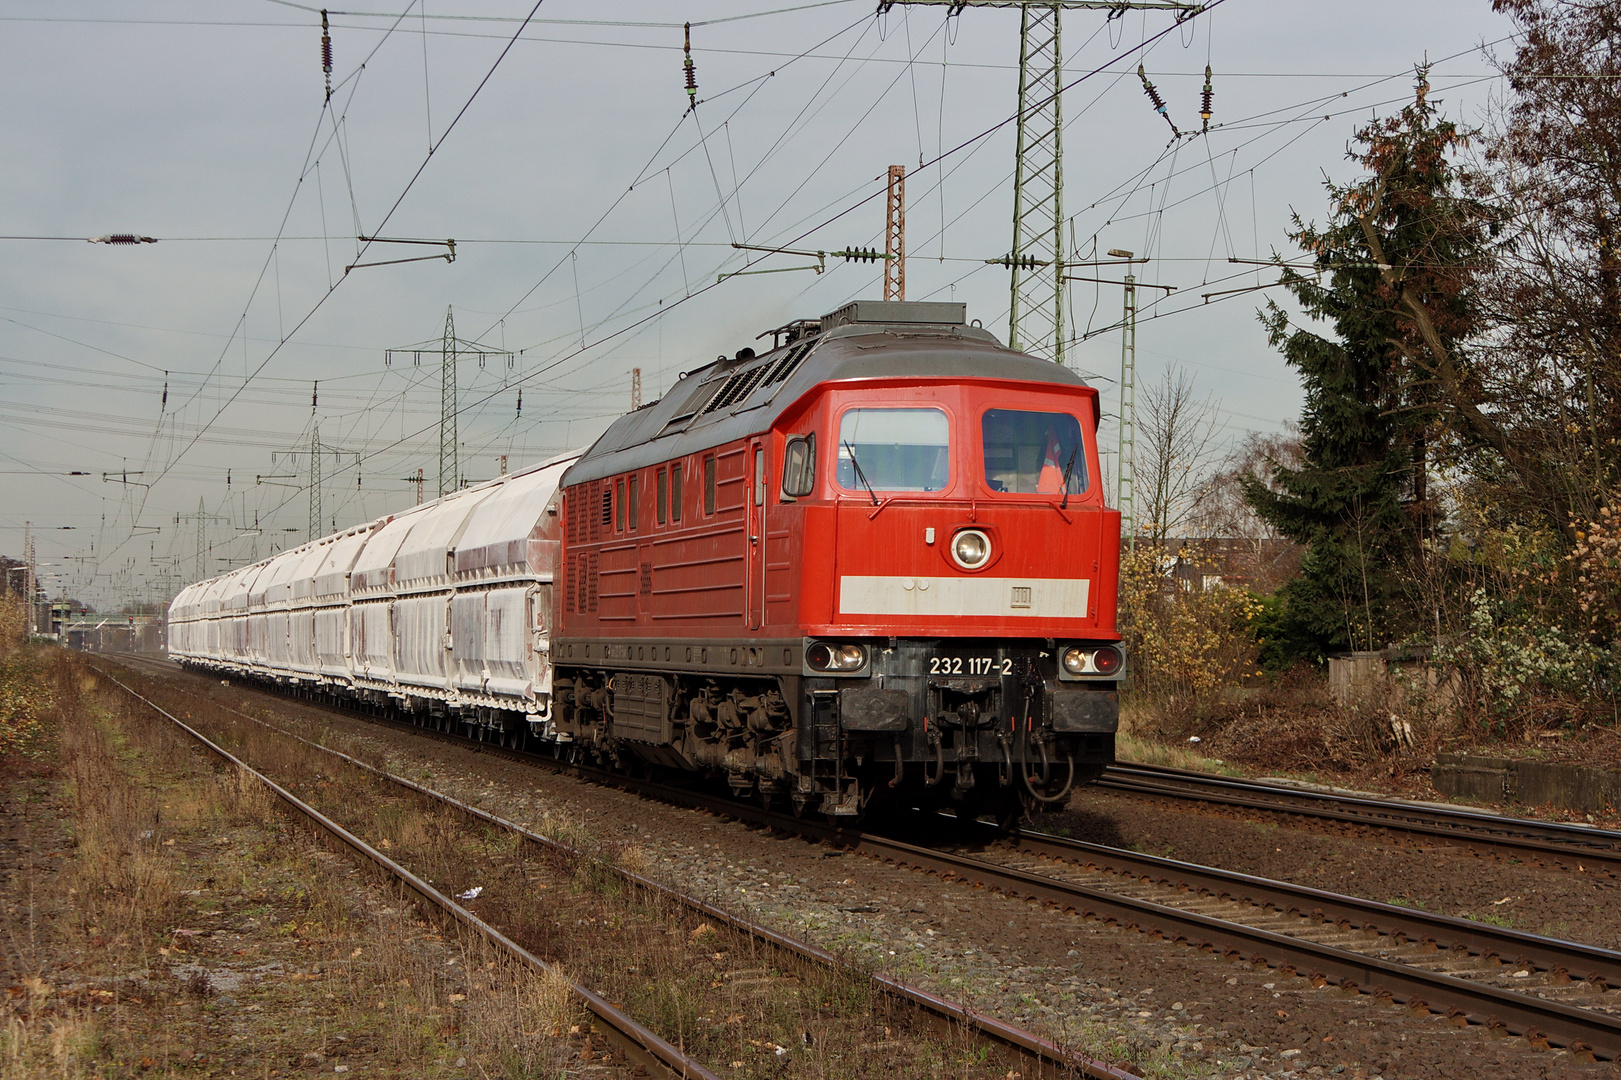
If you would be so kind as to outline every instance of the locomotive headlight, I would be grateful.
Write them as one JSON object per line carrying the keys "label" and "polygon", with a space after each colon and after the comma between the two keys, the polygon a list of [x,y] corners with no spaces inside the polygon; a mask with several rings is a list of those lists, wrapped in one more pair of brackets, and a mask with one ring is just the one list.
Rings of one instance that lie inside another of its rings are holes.
{"label": "locomotive headlight", "polygon": [[1068,647],[1062,654],[1062,663],[1065,670],[1072,675],[1112,676],[1119,671],[1122,663],[1121,653],[1113,647],[1105,646],[1098,648]]}
{"label": "locomotive headlight", "polygon": [[991,555],[991,541],[987,534],[977,529],[965,529],[958,532],[953,538],[950,550],[953,558],[964,569],[976,569],[985,564]]}
{"label": "locomotive headlight", "polygon": [[818,642],[809,647],[806,652],[806,662],[811,669],[819,671],[838,672],[847,672],[859,670],[866,664],[866,651],[861,645]]}

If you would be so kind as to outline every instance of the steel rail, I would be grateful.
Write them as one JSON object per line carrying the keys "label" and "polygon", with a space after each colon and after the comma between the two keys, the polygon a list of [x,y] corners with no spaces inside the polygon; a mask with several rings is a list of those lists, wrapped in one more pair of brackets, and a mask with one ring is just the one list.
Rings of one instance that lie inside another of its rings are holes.
{"label": "steel rail", "polygon": [[1483,958],[1571,976],[1600,988],[1621,988],[1621,951],[1588,945],[1300,885],[1037,832],[1022,832],[999,841],[1018,851],[1067,862],[1118,868],[1154,883],[1183,886],[1200,893],[1245,902],[1334,923],[1345,929],[1366,929],[1441,948],[1460,949]]}
{"label": "steel rail", "polygon": [[1014,897],[1032,900],[1131,930],[1147,930],[1150,934],[1293,974],[1307,974],[1321,986],[1333,981],[1345,989],[1382,995],[1428,1012],[1432,1003],[1451,1002],[1451,1017],[1546,1041],[1611,1060],[1621,1055],[1621,1017],[1582,1009],[1384,959],[1148,901],[1109,892],[971,858],[863,834],[846,841],[852,849],[945,878],[973,882]]}
{"label": "steel rail", "polygon": [[[552,852],[592,861],[602,870],[643,891],[672,900],[694,912],[811,963],[828,968],[847,969],[849,965],[826,950],[740,916],[641,875],[593,857],[486,810],[225,705],[210,704],[336,758],[363,771],[451,807],[476,820],[511,833]],[[1133,1080],[1136,1074],[1072,1052],[1044,1037],[1008,1023],[976,1009],[880,973],[861,972],[887,994],[915,1006],[933,1018],[977,1032],[1047,1066],[1099,1080]],[[470,747],[495,750],[529,765],[536,760],[572,771],[595,772],[586,766],[570,765],[508,748],[472,741]],[[400,723],[399,727],[415,732],[430,730]],[[460,745],[458,736],[444,736]],[[118,684],[136,697],[141,695]]]}
{"label": "steel rail", "polygon": [[1621,1017],[1552,1001],[1206,915],[879,836],[800,819],[711,794],[649,782],[395,721],[384,721],[391,727],[428,733],[457,744],[544,765],[634,793],[794,834],[951,880],[958,880],[1118,926],[1292,974],[1306,974],[1317,984],[1337,983],[1340,987],[1405,1003],[1415,1011],[1444,1006],[1453,1022],[1477,1024],[1611,1060],[1621,1058]]}
{"label": "steel rail", "polygon": [[1545,822],[1469,810],[1337,794],[1157,767],[1115,764],[1095,783],[1098,787],[1154,797],[1193,800],[1267,812],[1289,814],[1444,839],[1502,855],[1543,858],[1621,876],[1621,833],[1558,822]]}
{"label": "steel rail", "polygon": [[[545,975],[559,975],[559,971],[506,936],[502,932],[324,814],[199,731],[110,674],[103,672],[109,681],[169,721],[234,768],[258,781],[294,810],[359,855],[376,864],[433,907],[443,911],[534,972]],[[638,1063],[685,1080],[721,1080],[720,1076],[580,983],[568,980],[573,993],[611,1029],[610,1039]]]}
{"label": "steel rail", "polygon": [[[1486,1026],[1606,1059],[1621,1058],[1621,1018],[1407,965],[1179,909],[879,836],[807,821],[702,792],[641,781],[584,766],[555,763],[544,757],[492,747],[498,753],[550,765],[603,784],[653,798],[805,837],[951,880],[959,880],[1119,926],[1293,974],[1405,1003],[1414,1009],[1445,1008],[1453,1021]],[[469,740],[462,744],[476,748],[490,746]]]}

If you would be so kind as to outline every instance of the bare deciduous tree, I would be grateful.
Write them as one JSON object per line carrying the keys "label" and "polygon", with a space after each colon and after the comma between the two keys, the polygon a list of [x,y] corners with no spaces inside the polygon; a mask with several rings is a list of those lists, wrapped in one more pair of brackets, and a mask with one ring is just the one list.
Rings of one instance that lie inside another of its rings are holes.
{"label": "bare deciduous tree", "polygon": [[1280,540],[1282,535],[1275,526],[1259,516],[1244,492],[1244,478],[1250,477],[1270,490],[1276,490],[1275,472],[1278,467],[1297,470],[1303,465],[1303,451],[1298,425],[1290,422],[1282,432],[1271,434],[1249,432],[1232,446],[1202,492],[1190,523],[1194,531],[1204,536],[1252,540]]}
{"label": "bare deciduous tree", "polygon": [[1196,508],[1210,481],[1210,469],[1219,456],[1219,438],[1222,427],[1214,401],[1209,397],[1197,397],[1192,376],[1176,367],[1145,389],[1136,417],[1137,456],[1135,473],[1136,519],[1138,539],[1161,547],[1168,538],[1183,535],[1194,519]]}

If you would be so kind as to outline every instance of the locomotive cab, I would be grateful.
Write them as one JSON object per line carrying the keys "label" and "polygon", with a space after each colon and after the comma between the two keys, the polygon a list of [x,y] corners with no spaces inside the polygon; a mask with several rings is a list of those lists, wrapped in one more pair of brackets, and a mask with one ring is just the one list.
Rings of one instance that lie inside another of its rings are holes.
{"label": "locomotive cab", "polygon": [[1119,519],[1103,502],[1096,442],[1097,392],[1050,365],[1040,372],[1052,381],[1033,383],[986,366],[976,372],[830,382],[781,420],[784,503],[773,509],[803,540],[798,586],[805,639],[803,701],[809,715],[800,732],[801,783],[795,801],[814,801],[823,783],[804,783],[826,761],[890,762],[892,770],[866,766],[868,796],[1005,816],[1016,809],[1058,805],[1112,761],[1123,660],[1114,623]]}
{"label": "locomotive cab", "polygon": [[990,333],[965,323],[962,304],[861,302],[775,331],[775,347],[756,357],[750,349],[684,376],[661,400],[621,419],[565,474],[554,710],[557,735],[606,759],[723,776],[736,793],[790,801],[795,810],[847,818],[885,802],[1012,818],[1022,809],[1059,804],[1112,760],[1123,659],[1115,619],[1120,515],[1104,506],[1096,442],[1098,395],[1071,371],[1002,347]]}

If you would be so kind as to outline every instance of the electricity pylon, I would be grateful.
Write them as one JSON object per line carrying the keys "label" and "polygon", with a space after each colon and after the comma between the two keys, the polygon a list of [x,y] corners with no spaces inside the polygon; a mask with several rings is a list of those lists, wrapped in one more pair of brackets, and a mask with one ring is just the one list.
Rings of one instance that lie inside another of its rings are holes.
{"label": "electricity pylon", "polygon": [[458,341],[455,335],[452,309],[448,305],[442,341],[441,376],[441,404],[438,488],[441,497],[458,486],[457,403],[458,389],[456,367],[458,355]]}
{"label": "electricity pylon", "polygon": [[[352,456],[357,470],[360,466],[360,454],[321,442],[318,425],[313,425],[309,454],[309,511],[306,540],[313,541],[327,532],[328,528],[323,523],[324,512],[323,489],[323,455],[333,455],[335,469],[341,469],[345,464],[344,459]],[[359,476],[357,471],[357,488]],[[335,532],[335,521],[332,526]]]}
{"label": "electricity pylon", "polygon": [[880,0],[880,14],[897,4],[947,6],[952,15],[968,7],[1020,8],[1021,26],[1012,248],[1004,262],[1011,270],[1009,346],[1064,364],[1066,339],[1063,318],[1065,251],[1063,240],[1062,114],[1061,103],[1063,80],[1060,13],[1064,9],[1105,10],[1113,18],[1127,10],[1165,10],[1175,13],[1179,21],[1199,13],[1205,4],[1170,0]]}
{"label": "electricity pylon", "polygon": [[905,226],[905,165],[891,165],[888,171],[888,184],[886,204],[885,254],[883,300],[888,301],[905,301],[905,255],[906,249]]}
{"label": "electricity pylon", "polygon": [[457,364],[462,357],[475,356],[482,368],[491,357],[504,358],[510,367],[516,354],[503,350],[494,350],[456,336],[452,310],[448,305],[442,339],[386,350],[385,361],[390,366],[395,355],[411,354],[418,366],[424,353],[431,353],[437,345],[441,367],[441,414],[439,426],[439,460],[438,493],[441,497],[461,487],[459,469]]}
{"label": "electricity pylon", "polygon": [[182,521],[195,523],[194,581],[202,581],[207,575],[207,555],[210,548],[207,542],[206,528],[210,522],[229,522],[228,516],[208,513],[200,496],[198,508],[195,513],[177,514],[175,519],[177,527]]}
{"label": "electricity pylon", "polygon": [[323,503],[322,496],[322,452],[318,424],[312,424],[311,443],[309,457],[310,478],[308,487],[309,505],[307,532],[307,540],[312,542],[323,533],[321,525]]}

